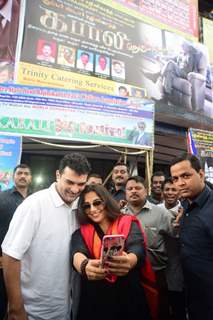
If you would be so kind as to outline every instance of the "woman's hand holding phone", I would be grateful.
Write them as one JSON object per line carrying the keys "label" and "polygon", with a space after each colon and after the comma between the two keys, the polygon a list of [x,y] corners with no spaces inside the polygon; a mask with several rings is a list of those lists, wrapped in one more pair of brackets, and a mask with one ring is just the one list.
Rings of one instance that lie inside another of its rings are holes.
{"label": "woman's hand holding phone", "polygon": [[100,259],[90,259],[85,269],[85,270],[88,280],[103,280],[106,276],[106,270],[100,267],[101,262]]}
{"label": "woman's hand holding phone", "polygon": [[[134,260],[134,266],[137,262],[137,257],[133,254],[127,254],[127,253],[123,251],[121,256],[114,256],[110,258],[111,259],[107,261],[108,268],[107,269],[108,273],[111,274],[118,276],[125,276],[130,270],[133,266],[133,260],[136,259],[136,263]],[[132,256],[134,255],[135,257]]]}
{"label": "woman's hand holding phone", "polygon": [[127,254],[124,250],[120,256],[114,256],[107,260],[107,263],[106,267],[108,268],[102,268],[101,265],[101,260],[99,259],[90,259],[85,269],[88,280],[102,280],[106,278],[107,274],[112,274],[118,276],[124,276],[135,266],[137,262],[137,258],[135,254],[131,253]]}

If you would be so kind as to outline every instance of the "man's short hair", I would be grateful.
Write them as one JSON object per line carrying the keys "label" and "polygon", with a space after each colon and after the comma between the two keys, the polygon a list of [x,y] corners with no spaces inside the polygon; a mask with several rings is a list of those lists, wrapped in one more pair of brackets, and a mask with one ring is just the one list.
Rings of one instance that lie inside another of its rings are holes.
{"label": "man's short hair", "polygon": [[164,189],[165,185],[169,183],[169,184],[173,184],[173,180],[172,177],[167,177],[169,178],[166,178],[164,182],[162,184],[162,189]]}
{"label": "man's short hair", "polygon": [[202,168],[200,160],[194,155],[190,154],[186,152],[183,152],[185,153],[181,153],[178,157],[176,157],[171,161],[170,166],[170,167],[180,162],[185,161],[185,160],[190,162],[192,168],[197,172],[199,172]]}
{"label": "man's short hair", "polygon": [[42,47],[47,46],[51,48],[52,50],[52,45],[51,44],[47,42],[43,42]]}
{"label": "man's short hair", "polygon": [[90,173],[88,177],[88,179],[92,177],[96,178],[101,179],[103,180],[101,176],[102,175],[100,175],[96,173]]}
{"label": "man's short hair", "polygon": [[59,166],[59,173],[62,174],[65,168],[68,167],[73,170],[79,175],[89,174],[90,170],[91,172],[91,167],[87,159],[83,154],[79,153],[68,153],[70,154],[66,154],[61,160]]}
{"label": "man's short hair", "polygon": [[133,180],[134,181],[137,183],[141,183],[145,188],[147,187],[145,181],[145,179],[143,177],[139,176],[135,175],[137,176],[132,176],[127,179],[126,186],[128,182]]}
{"label": "man's short hair", "polygon": [[98,60],[99,61],[100,59],[104,59],[107,63],[107,59],[106,56],[102,55],[99,55]]}
{"label": "man's short hair", "polygon": [[119,86],[118,90],[120,91],[121,90],[126,90],[124,91],[128,92],[127,88],[124,86]]}
{"label": "man's short hair", "polygon": [[113,66],[117,64],[118,64],[122,67],[123,66],[121,62],[116,60],[117,61],[113,61],[112,64]]}
{"label": "man's short hair", "polygon": [[81,56],[86,55],[89,59],[90,55],[90,54],[86,52],[83,52],[79,55]]}
{"label": "man's short hair", "polygon": [[153,182],[153,178],[157,176],[157,177],[162,176],[164,176],[166,179],[165,173],[162,171],[157,171],[155,172],[154,172],[151,178],[151,182]]}
{"label": "man's short hair", "polygon": [[145,121],[139,121],[137,124],[138,128],[141,128],[141,126],[145,129],[146,128],[146,124]]}
{"label": "man's short hair", "polygon": [[24,164],[20,164],[16,166],[13,170],[13,175],[16,173],[17,169],[21,168],[24,169],[28,169],[30,172],[31,174],[31,169],[28,165],[23,163]]}
{"label": "man's short hair", "polygon": [[127,172],[129,172],[129,168],[127,164],[121,161],[117,162],[113,167],[113,171],[115,167],[120,166],[125,166],[127,168]]}

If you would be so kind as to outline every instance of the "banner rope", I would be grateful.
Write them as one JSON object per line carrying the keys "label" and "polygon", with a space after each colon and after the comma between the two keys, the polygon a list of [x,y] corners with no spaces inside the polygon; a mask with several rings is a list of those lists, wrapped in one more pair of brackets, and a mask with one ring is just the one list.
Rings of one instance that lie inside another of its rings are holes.
{"label": "banner rope", "polygon": [[38,139],[37,139],[26,137],[29,140],[46,145],[53,146],[51,147],[56,147],[70,149],[87,149],[104,147],[108,148],[114,151],[115,152],[128,155],[138,155],[143,154],[150,150],[142,150],[134,152],[127,152],[126,149],[124,151],[122,150],[117,149],[108,145],[100,145],[102,144],[94,145],[85,145],[81,146],[77,145],[73,146],[68,145],[58,144],[48,142]]}

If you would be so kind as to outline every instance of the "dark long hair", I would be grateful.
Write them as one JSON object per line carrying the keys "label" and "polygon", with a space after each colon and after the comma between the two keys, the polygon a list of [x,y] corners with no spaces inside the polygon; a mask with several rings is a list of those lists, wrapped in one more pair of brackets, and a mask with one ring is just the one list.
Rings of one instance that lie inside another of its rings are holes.
{"label": "dark long hair", "polygon": [[90,192],[95,192],[100,199],[104,202],[106,213],[107,218],[111,221],[113,221],[117,219],[121,214],[120,209],[117,203],[113,198],[112,196],[103,185],[87,185],[83,191],[82,192],[79,198],[77,216],[78,222],[81,224],[88,224],[92,221],[88,218],[83,209],[83,205],[85,201],[85,195],[89,193]]}

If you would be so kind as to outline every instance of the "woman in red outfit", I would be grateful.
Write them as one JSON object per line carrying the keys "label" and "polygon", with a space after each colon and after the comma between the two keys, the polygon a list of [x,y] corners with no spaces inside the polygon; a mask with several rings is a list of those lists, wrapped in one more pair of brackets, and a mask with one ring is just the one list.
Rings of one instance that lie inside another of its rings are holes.
{"label": "woman in red outfit", "polygon": [[[73,270],[72,275],[72,320],[83,320],[87,319],[100,320],[106,319],[115,320],[140,319],[147,320],[151,319],[143,287],[140,285],[141,268],[146,262],[146,252],[143,235],[138,221],[135,217],[122,214],[116,202],[105,188],[101,185],[90,185],[85,188],[80,197],[79,202],[78,219],[81,227],[73,234],[71,244],[71,253]],[[109,261],[107,269],[102,268],[100,264],[100,257],[102,237],[107,234],[124,234],[125,238],[125,246],[122,255],[114,257]],[[113,276],[109,282],[109,275]]]}

